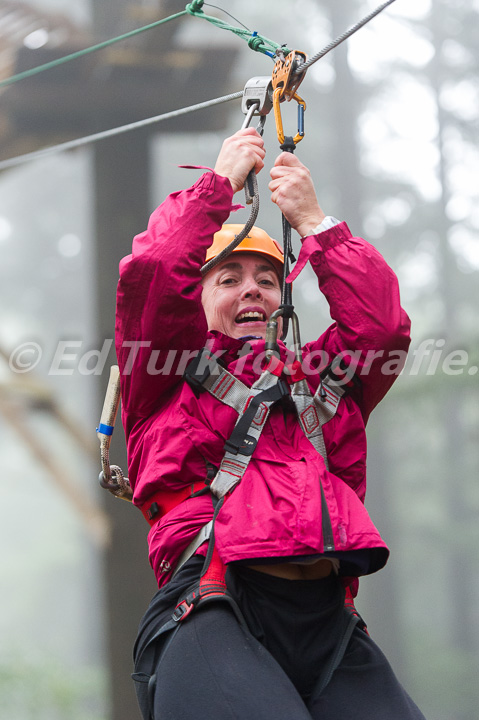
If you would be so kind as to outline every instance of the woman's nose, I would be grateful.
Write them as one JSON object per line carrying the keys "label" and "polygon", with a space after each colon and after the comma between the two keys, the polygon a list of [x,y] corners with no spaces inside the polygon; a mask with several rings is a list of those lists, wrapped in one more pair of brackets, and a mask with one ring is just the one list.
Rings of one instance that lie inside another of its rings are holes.
{"label": "woman's nose", "polygon": [[244,298],[253,297],[258,297],[258,298],[262,296],[261,288],[255,281],[251,279],[250,281],[246,281],[244,284],[242,295]]}

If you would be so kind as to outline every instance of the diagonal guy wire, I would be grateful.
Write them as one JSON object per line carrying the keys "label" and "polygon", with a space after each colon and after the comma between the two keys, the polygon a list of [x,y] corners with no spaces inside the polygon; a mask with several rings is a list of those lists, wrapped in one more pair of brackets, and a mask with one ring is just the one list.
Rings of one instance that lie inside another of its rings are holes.
{"label": "diagonal guy wire", "polygon": [[132,37],[145,31],[152,29],[169,21],[188,14],[185,10],[158,21],[134,30],[128,32],[122,35],[102,42],[96,45],[75,52],[65,56],[30,69],[14,75],[0,82],[0,88],[37,74],[82,56],[99,50],[130,37]]}

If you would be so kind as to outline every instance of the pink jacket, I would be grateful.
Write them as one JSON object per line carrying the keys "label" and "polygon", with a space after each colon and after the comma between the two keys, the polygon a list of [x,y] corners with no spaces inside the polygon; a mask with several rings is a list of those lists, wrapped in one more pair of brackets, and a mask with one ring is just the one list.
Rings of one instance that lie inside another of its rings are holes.
{"label": "pink jacket", "polygon": [[[400,306],[397,279],[380,254],[363,239],[352,237],[345,222],[304,241],[298,264],[311,263],[335,321],[317,340],[303,347],[308,383],[313,393],[319,385],[317,366],[343,352],[353,358],[361,388],[342,399],[336,414],[323,428],[330,470],[302,432],[294,413],[284,413],[282,407],[274,407],[244,477],[218,515],[215,532],[218,549],[223,562],[312,556],[323,552],[322,520],[331,522],[335,552],[346,575],[361,575],[379,570],[387,560],[388,550],[363,505],[366,486],[366,447],[365,424],[371,411],[389,389],[399,371],[397,357],[404,355],[409,343],[409,320]],[[244,342],[208,330],[201,302],[200,270],[213,234],[226,221],[231,209],[232,191],[228,180],[207,172],[190,188],[171,195],[151,216],[147,231],[134,238],[132,254],[121,261],[117,305],[116,343],[122,383],[122,417],[128,445],[129,478],[134,491],[134,503],[145,512],[155,500],[161,507],[162,494],[180,490],[179,504],[158,519],[149,532],[149,558],[160,586],[169,580],[180,555],[213,513],[210,495],[183,499],[190,485],[205,480],[208,462],[218,467],[223,456],[223,446],[238,419],[235,411],[204,391],[198,398],[181,376],[188,362],[208,340],[211,351],[218,352],[228,370],[249,386],[257,379],[254,358],[264,350],[264,340],[253,340],[248,358],[240,357]],[[321,506],[321,484],[328,509]]]}

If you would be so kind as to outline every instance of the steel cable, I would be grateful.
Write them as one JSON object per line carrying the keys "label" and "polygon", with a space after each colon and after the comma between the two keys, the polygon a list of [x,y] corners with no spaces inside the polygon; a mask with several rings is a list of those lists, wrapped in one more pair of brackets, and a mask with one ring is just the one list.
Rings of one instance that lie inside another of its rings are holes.
{"label": "steel cable", "polygon": [[243,91],[233,93],[207,101],[152,117],[115,128],[90,135],[49,147],[40,150],[10,158],[0,162],[0,170],[10,168],[26,162],[42,158],[55,153],[76,148],[104,139],[159,122],[227,102],[242,97]]}
{"label": "steel cable", "polygon": [[319,52],[310,58],[305,62],[298,66],[295,74],[303,73],[312,65],[346,40],[360,29],[396,0],[388,0],[377,8],[367,16],[357,23],[334,40]]}

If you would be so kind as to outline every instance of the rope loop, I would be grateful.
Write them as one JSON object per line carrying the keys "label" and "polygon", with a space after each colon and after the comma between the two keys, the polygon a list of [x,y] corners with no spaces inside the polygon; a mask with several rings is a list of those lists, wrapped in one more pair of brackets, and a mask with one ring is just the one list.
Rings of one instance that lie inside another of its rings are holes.
{"label": "rope loop", "polygon": [[263,41],[262,37],[258,35],[256,30],[248,40],[247,43],[250,49],[254,50],[255,51],[261,51],[264,47]]}
{"label": "rope loop", "polygon": [[192,2],[188,3],[185,8],[185,9],[189,14],[193,14],[202,12],[203,4],[204,6],[204,0],[192,0]]}

